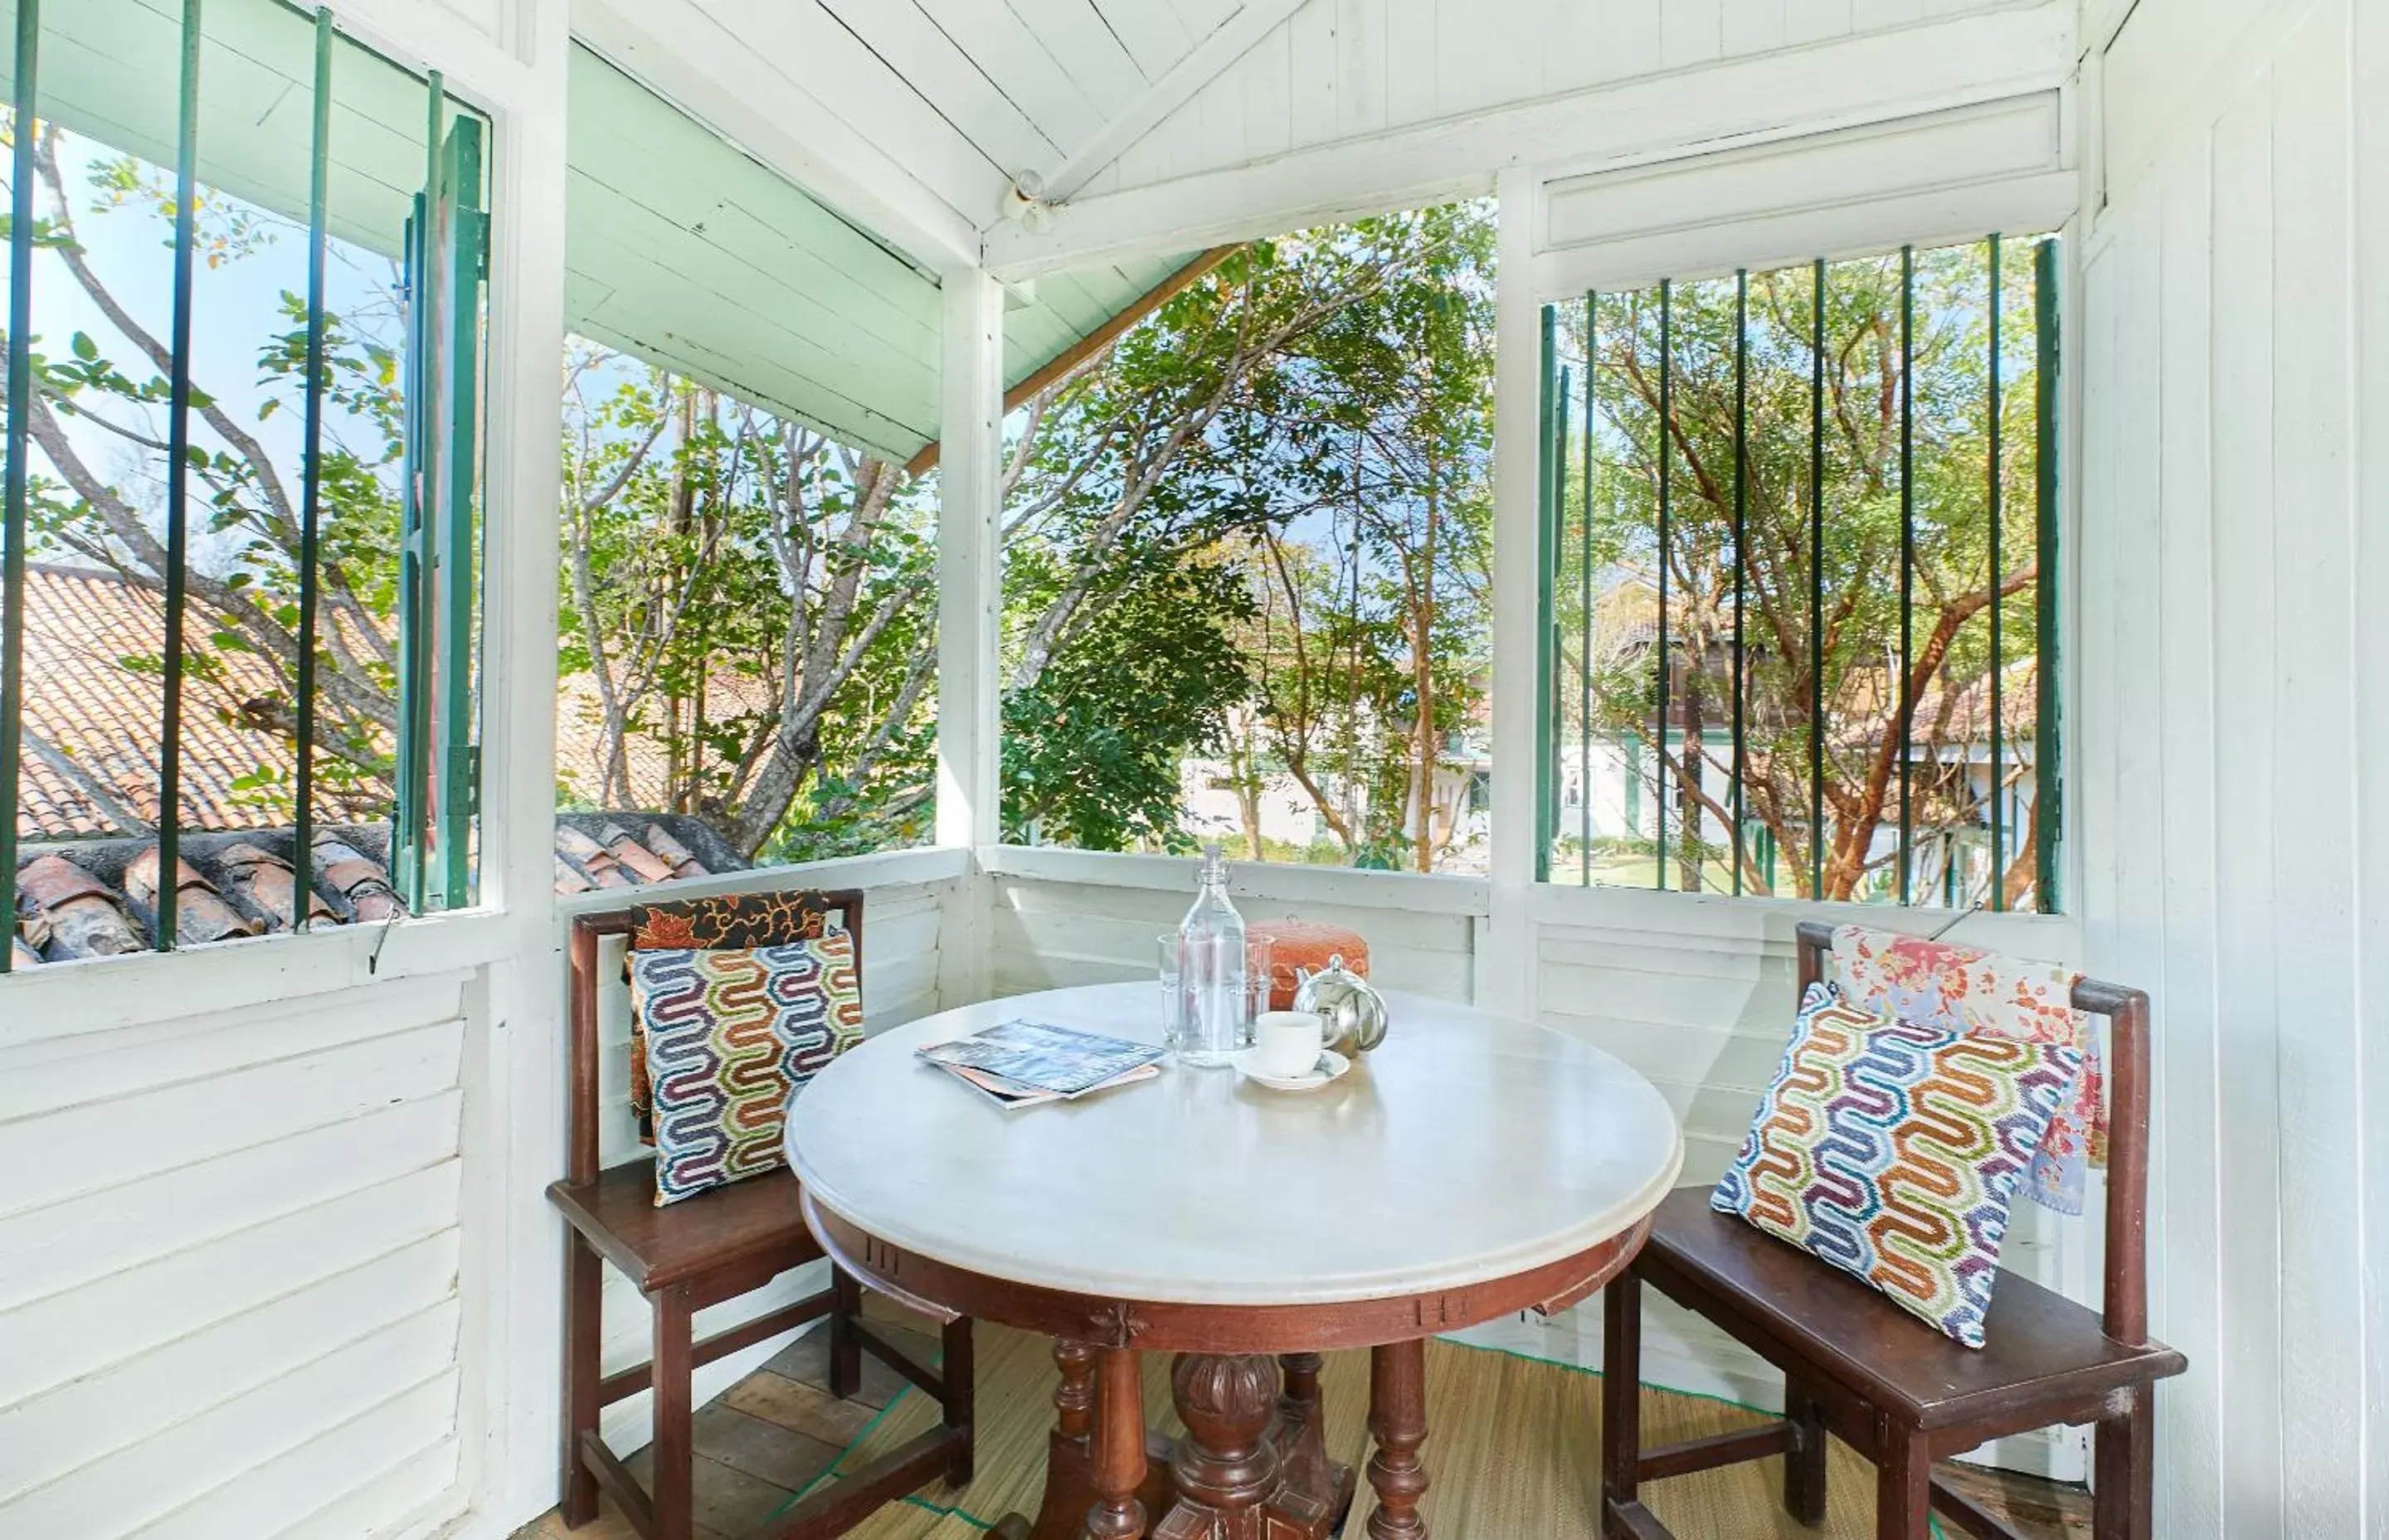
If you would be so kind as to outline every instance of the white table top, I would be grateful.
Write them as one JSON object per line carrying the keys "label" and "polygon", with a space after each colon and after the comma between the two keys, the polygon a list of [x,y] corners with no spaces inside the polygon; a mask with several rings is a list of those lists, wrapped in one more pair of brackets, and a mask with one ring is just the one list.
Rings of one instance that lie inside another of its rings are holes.
{"label": "white table top", "polygon": [[1243,1081],[1233,1070],[1168,1065],[1158,1079],[1063,1102],[1003,1110],[914,1056],[913,1049],[1018,1017],[1158,1043],[1160,996],[1151,982],[1057,989],[960,1008],[888,1031],[844,1055],[795,1099],[786,1131],[790,1163],[816,1203],[873,1235],[937,1260],[1011,1281],[1151,1302],[1246,1305],[1347,1303],[1480,1284],[1577,1254],[1628,1228],[1656,1205],[1677,1178],[1684,1149],[1678,1122],[1657,1090],[1615,1057],[1562,1034],[1444,1001],[1389,992],[1389,1038],[1335,1085],[1306,1094],[1275,1093]]}

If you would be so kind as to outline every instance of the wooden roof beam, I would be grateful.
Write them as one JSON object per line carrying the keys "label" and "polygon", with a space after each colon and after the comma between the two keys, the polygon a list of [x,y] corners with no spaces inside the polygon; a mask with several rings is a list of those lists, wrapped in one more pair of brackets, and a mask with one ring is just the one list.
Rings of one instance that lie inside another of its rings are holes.
{"label": "wooden roof beam", "polygon": [[[1005,391],[1003,410],[1005,414],[1075,369],[1169,299],[1215,268],[1240,247],[1233,244],[1214,247],[1199,253],[1097,327]],[[940,441],[931,441],[904,466],[907,476],[919,476],[938,462]]]}

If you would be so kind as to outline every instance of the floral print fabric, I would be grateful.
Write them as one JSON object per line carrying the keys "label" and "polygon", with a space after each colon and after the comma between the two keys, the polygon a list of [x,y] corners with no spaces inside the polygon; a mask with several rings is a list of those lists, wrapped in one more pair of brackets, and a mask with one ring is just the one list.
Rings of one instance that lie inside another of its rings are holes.
{"label": "floral print fabric", "polygon": [[2061,1214],[2078,1215],[2083,1209],[2087,1168],[2106,1159],[2102,1066],[2087,1015],[2071,1006],[2072,990],[2083,975],[2053,965],[2012,959],[1966,947],[1847,924],[1834,930],[1831,978],[1851,1003],[1914,1025],[2038,1043],[2066,1044],[2077,1050],[2082,1069],[2072,1093],[2052,1119],[2030,1166],[2028,1190],[2038,1203]]}

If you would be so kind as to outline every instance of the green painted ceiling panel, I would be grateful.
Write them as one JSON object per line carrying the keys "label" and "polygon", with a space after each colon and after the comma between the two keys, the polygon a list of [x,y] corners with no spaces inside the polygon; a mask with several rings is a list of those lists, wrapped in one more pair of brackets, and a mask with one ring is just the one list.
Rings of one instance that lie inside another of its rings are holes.
{"label": "green painted ceiling panel", "polygon": [[939,435],[939,299],[935,282],[797,188],[591,52],[576,45],[569,71],[567,264],[571,275],[567,322],[575,330],[811,426],[850,446],[901,461]]}
{"label": "green painted ceiling panel", "polygon": [[[306,218],[311,161],[313,29],[310,19],[275,0],[209,0],[203,10],[198,173],[201,182],[297,222]],[[53,0],[43,6],[38,108],[42,117],[162,167],[175,159],[182,0]],[[335,49],[328,223],[335,236],[390,257],[398,254],[412,197],[424,180],[425,83],[343,39]],[[10,25],[0,29],[0,79],[14,67],[13,4]]]}

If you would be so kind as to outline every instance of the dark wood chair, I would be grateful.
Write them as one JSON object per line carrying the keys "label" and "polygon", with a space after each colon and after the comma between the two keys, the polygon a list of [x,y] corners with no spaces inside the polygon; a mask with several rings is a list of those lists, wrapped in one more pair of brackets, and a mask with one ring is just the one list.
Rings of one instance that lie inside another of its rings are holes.
{"label": "dark wood chair", "polygon": [[[1836,1435],[1877,1466],[1877,1540],[1924,1540],[1933,1508],[1970,1536],[2016,1538],[2011,1529],[1932,1475],[1931,1462],[2003,1436],[2057,1424],[2095,1424],[2095,1531],[2099,1540],[2149,1540],[2152,1531],[2154,1383],[2186,1369],[2184,1355],[2148,1338],[2145,1270],[2149,1011],[2144,992],[2085,980],[2073,991],[2075,1008],[2109,1017],[2112,1067],[2103,1313],[2095,1313],[2020,1276],[2001,1271],[1986,1321],[1986,1347],[1974,1351],[1951,1341],[1861,1282],[1711,1206],[1706,1189],[1680,1189],[1661,1203],[1645,1250],[1605,1294],[1603,1532],[1607,1540],[1661,1540],[1671,1534],[1639,1498],[1639,1483],[1779,1454],[1785,1457],[1783,1502],[1792,1516],[1813,1526],[1826,1517],[1826,1433]],[[1641,1284],[1645,1282],[1718,1326],[1785,1373],[1785,1418],[1758,1428],[1644,1451],[1639,1441]],[[1798,928],[1801,990],[1822,976],[1833,930],[1810,922]]]}
{"label": "dark wood chair", "polygon": [[[824,1316],[829,1317],[831,1392],[843,1398],[857,1394],[863,1351],[882,1360],[941,1402],[944,1421],[881,1459],[847,1474],[752,1532],[751,1540],[824,1540],[844,1533],[879,1507],[941,1476],[959,1485],[972,1477],[972,1322],[947,1322],[939,1370],[916,1364],[858,1319],[862,1292],[853,1277],[835,1270],[829,1289],[699,1342],[691,1321],[697,1310],[755,1291],[786,1270],[825,1255],[799,1215],[799,1183],[786,1169],[734,1183],[657,1208],[651,1159],[599,1169],[599,938],[620,935],[641,946],[739,947],[781,944],[823,934],[832,914],[839,915],[862,962],[863,895],[856,891],[759,894],[640,903],[575,917],[569,937],[569,1174],[546,1190],[567,1221],[562,1519],[571,1528],[594,1519],[601,1484],[647,1540],[690,1540],[694,1534],[693,1374],[696,1367]],[[602,1258],[631,1277],[653,1310],[653,1360],[607,1376],[600,1370]],[[643,1491],[598,1436],[602,1407],[652,1386],[655,1392],[653,1492]]]}

